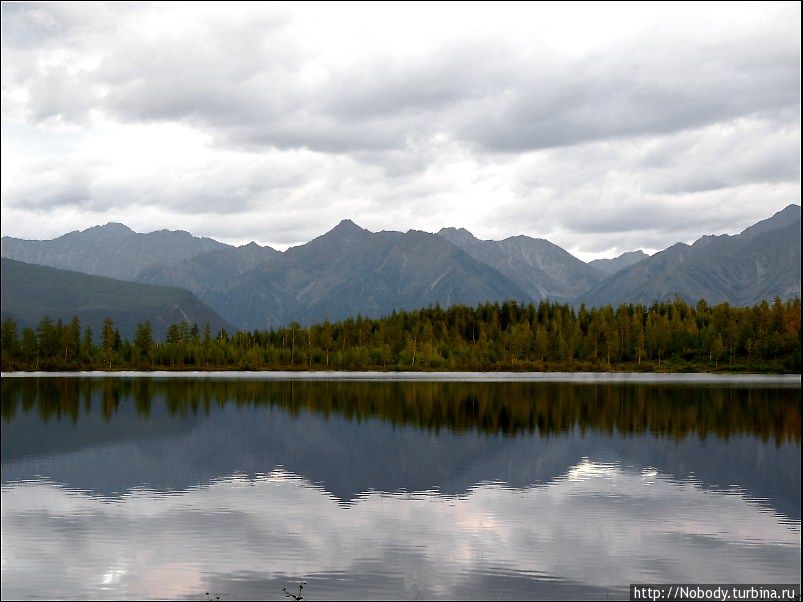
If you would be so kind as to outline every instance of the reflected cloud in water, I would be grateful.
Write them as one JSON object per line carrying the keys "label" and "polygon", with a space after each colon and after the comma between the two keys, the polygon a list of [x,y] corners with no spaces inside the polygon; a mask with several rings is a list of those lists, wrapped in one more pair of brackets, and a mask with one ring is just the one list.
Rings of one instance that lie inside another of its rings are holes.
{"label": "reflected cloud in water", "polygon": [[[315,582],[338,575],[373,575],[360,597],[460,597],[475,579],[507,573],[518,576],[512,595],[537,595],[541,582],[556,582],[580,592],[622,591],[629,582],[724,582],[793,581],[800,576],[800,521],[783,521],[739,492],[715,492],[653,472],[626,469],[614,463],[596,463],[585,459],[551,483],[519,489],[496,483],[479,484],[461,496],[442,495],[435,491],[412,494],[368,492],[345,507],[322,487],[283,470],[252,478],[239,474],[179,493],[165,494],[141,487],[111,500],[60,486],[46,480],[3,485],[3,583],[6,594],[18,596],[70,594],[111,597],[197,596],[202,591],[223,591],[232,597],[258,597],[276,593],[259,589],[261,583],[302,576],[318,600],[332,593]],[[31,573],[31,565],[47,569],[54,590],[43,592],[41,577]]]}
{"label": "reflected cloud in water", "polygon": [[303,577],[309,598],[592,598],[625,596],[630,582],[800,582],[800,390],[481,383],[232,383],[101,381],[32,381],[3,385],[2,462],[2,584],[4,597],[202,598],[206,591],[230,598],[282,598],[281,590]]}

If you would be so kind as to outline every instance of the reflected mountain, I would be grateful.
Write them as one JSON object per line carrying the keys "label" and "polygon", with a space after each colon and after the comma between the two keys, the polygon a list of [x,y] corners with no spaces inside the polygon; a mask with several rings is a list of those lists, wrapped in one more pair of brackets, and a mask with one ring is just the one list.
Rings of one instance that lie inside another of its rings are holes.
{"label": "reflected mountain", "polygon": [[706,489],[741,492],[764,507],[794,520],[800,520],[800,413],[798,389],[699,386],[539,383],[306,382],[102,379],[4,379],[2,383],[2,483],[42,478],[111,499],[145,486],[160,491],[183,491],[238,474],[253,478],[281,467],[325,489],[346,505],[370,492],[435,491],[444,496],[464,496],[480,483],[497,482],[519,489],[560,480],[585,459],[636,470],[650,468],[679,481],[693,481]]}

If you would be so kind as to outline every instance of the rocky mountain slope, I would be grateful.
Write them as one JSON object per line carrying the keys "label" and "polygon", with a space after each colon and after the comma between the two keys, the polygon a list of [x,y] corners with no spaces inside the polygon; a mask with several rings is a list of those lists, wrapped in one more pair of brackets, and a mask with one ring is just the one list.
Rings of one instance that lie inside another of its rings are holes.
{"label": "rocky mountain slope", "polygon": [[790,205],[781,212],[746,229],[738,235],[704,236],[691,245],[679,243],[611,276],[598,287],[581,296],[578,300],[592,306],[623,303],[645,303],[669,300],[679,297],[691,303],[704,299],[711,304],[725,302],[737,305],[748,305],[778,296],[785,300],[800,295],[801,290],[801,234],[800,206]]}
{"label": "rocky mountain slope", "polygon": [[238,247],[228,247],[203,253],[189,258],[167,263],[156,263],[145,268],[135,276],[138,282],[170,286],[178,286],[199,294],[224,289],[238,276],[269,260],[281,255],[278,251],[268,246],[261,246],[252,242]]}
{"label": "rocky mountain slope", "polygon": [[0,245],[2,256],[23,262],[132,281],[142,269],[159,262],[167,262],[184,259],[213,250],[222,249],[229,246],[212,239],[195,237],[187,232],[162,230],[145,234],[137,233],[123,224],[111,223],[102,226],[97,226],[81,231],[71,232],[52,240],[26,240],[3,236]]}
{"label": "rocky mountain slope", "polygon": [[335,320],[349,317],[386,315],[397,309],[413,309],[437,303],[446,306],[456,303],[475,304],[486,301],[512,298],[527,300],[528,293],[503,274],[476,260],[441,237],[420,231],[371,233],[348,220],[344,220],[334,229],[304,245],[292,248],[236,278],[228,288],[207,294],[204,298],[226,318],[247,328],[263,328],[285,324],[294,320],[304,324],[325,320]]}
{"label": "rocky mountain slope", "polygon": [[544,239],[536,239],[525,236],[515,236],[499,241],[478,239],[465,229],[443,228],[437,234],[448,240],[476,259],[501,272],[527,291],[531,300],[549,299],[559,301],[569,301],[600,283],[604,276],[560,247]]}

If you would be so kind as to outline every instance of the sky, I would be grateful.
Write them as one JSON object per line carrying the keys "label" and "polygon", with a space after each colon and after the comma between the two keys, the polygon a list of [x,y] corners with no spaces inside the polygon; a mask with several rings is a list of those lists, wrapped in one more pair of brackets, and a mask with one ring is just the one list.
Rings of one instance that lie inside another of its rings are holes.
{"label": "sky", "polygon": [[2,3],[2,235],[41,239],[115,220],[136,230],[181,229],[236,245],[254,241],[281,249],[313,239],[347,217],[371,231],[464,227],[485,240],[521,234],[548,239],[587,261],[640,248],[650,252],[706,234],[735,233],[792,203],[800,204],[800,121],[801,9],[799,3],[583,4],[449,4],[23,3]]}

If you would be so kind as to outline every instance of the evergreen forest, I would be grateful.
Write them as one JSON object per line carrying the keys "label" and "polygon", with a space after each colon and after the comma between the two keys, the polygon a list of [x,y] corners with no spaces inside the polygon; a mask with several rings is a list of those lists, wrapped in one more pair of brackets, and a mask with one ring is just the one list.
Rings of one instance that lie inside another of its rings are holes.
{"label": "evergreen forest", "polygon": [[800,373],[800,298],[784,302],[778,298],[748,307],[735,307],[726,303],[712,306],[701,300],[694,306],[679,300],[647,306],[631,304],[590,308],[547,302],[524,305],[512,301],[468,307],[457,305],[444,309],[438,306],[414,311],[398,311],[380,319],[358,318],[303,326],[295,322],[271,331],[213,332],[209,325],[180,323],[169,326],[164,340],[155,340],[150,322],[139,323],[132,341],[122,338],[111,319],[106,320],[100,333],[82,325],[77,316],[67,323],[44,317],[36,328],[20,327],[11,317],[2,322],[2,370],[72,371],[77,370],[329,370],[428,371],[574,371],[755,372]]}

